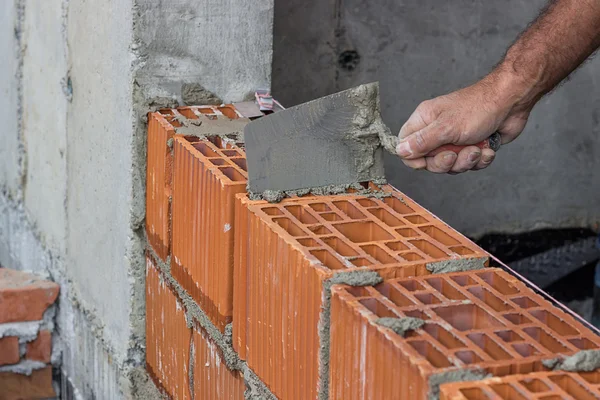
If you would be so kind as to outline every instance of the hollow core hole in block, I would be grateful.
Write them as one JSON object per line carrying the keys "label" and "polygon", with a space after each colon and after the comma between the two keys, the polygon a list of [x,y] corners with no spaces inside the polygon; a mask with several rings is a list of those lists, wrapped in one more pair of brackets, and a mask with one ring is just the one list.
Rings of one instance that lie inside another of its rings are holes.
{"label": "hollow core hole in block", "polygon": [[600,370],[594,370],[596,371],[586,372],[579,372],[579,375],[586,381],[592,384],[600,384]]}
{"label": "hollow core hole in block", "polygon": [[512,356],[506,351],[494,340],[490,338],[487,334],[481,333],[473,333],[466,336],[479,347],[494,360],[503,360],[510,359]]}
{"label": "hollow core hole in block", "polygon": [[500,383],[498,384],[494,384],[490,385],[490,388],[499,395],[502,399],[519,400],[528,400],[527,397],[516,388],[508,383]]}
{"label": "hollow core hole in block", "polygon": [[348,293],[355,297],[363,297],[370,296],[371,294],[368,288],[369,287],[355,286],[349,286],[344,289],[348,292]]}
{"label": "hollow core hole in block", "polygon": [[367,221],[365,222],[355,222],[335,224],[334,227],[342,234],[354,243],[364,243],[376,241],[380,241],[393,239],[393,236],[375,222]]}
{"label": "hollow core hole in block", "polygon": [[423,341],[410,341],[409,343],[415,350],[435,367],[440,368],[450,367],[452,365],[446,356],[433,345],[429,342]]}
{"label": "hollow core hole in block", "polygon": [[290,219],[286,218],[275,218],[272,220],[276,223],[292,236],[296,237],[299,236],[306,236],[306,234],[303,229],[302,229],[292,222]]}
{"label": "hollow core hole in block", "polygon": [[229,164],[225,159],[221,158],[212,158],[214,159],[209,159],[210,162],[215,165],[220,166],[225,165],[229,165]]}
{"label": "hollow core hole in block", "polygon": [[525,309],[536,307],[540,306],[534,301],[528,297],[526,296],[522,296],[520,297],[512,298],[511,300],[516,304],[522,308]]}
{"label": "hollow core hole in block", "polygon": [[299,244],[305,247],[316,247],[320,246],[319,241],[318,243],[315,239],[309,238],[299,238],[295,240],[297,240]]}
{"label": "hollow core hole in block", "polygon": [[238,117],[237,113],[232,109],[229,107],[218,107],[217,109],[224,115],[231,119],[237,119]]}
{"label": "hollow core hole in block", "polygon": [[533,310],[529,312],[532,316],[542,322],[551,329],[557,333],[564,336],[575,335],[580,334],[577,330],[564,321],[560,319],[551,313],[545,310]]}
{"label": "hollow core hole in block", "polygon": [[365,258],[354,258],[349,260],[352,264],[358,267],[362,267],[365,266],[370,265],[373,263],[371,261]]}
{"label": "hollow core hole in block", "polygon": [[428,223],[429,222],[427,219],[420,215],[408,215],[403,217],[411,223],[416,225]]}
{"label": "hollow core hole in block", "polygon": [[547,349],[551,353],[556,353],[565,352],[569,350],[568,348],[563,345],[555,338],[546,332],[542,329],[538,327],[529,327],[527,328],[523,328],[522,330],[533,339],[538,342],[541,346]]}
{"label": "hollow core hole in block", "polygon": [[387,253],[387,251],[376,245],[366,245],[361,247],[361,249],[374,258],[374,259],[383,264],[397,263],[398,261],[393,257]]}
{"label": "hollow core hole in block", "polygon": [[416,253],[412,252],[408,252],[404,253],[401,253],[398,255],[407,261],[418,261],[423,260],[423,257]]}
{"label": "hollow core hole in block", "polygon": [[485,271],[477,274],[480,278],[497,291],[503,295],[510,295],[518,293],[518,289],[515,287],[502,277],[495,271]]}
{"label": "hollow core hole in block", "polygon": [[355,256],[359,253],[351,246],[346,243],[342,240],[336,237],[329,237],[327,238],[322,238],[322,240],[336,252],[342,256],[346,257],[350,257]]}
{"label": "hollow core hole in block", "polygon": [[309,211],[298,205],[291,205],[283,207],[299,221],[304,224],[313,224],[318,222],[317,218],[311,215]]}
{"label": "hollow core hole in block", "polygon": [[245,158],[231,158],[230,160],[243,170],[247,172],[247,162]]}
{"label": "hollow core hole in block", "polygon": [[527,357],[539,354],[539,352],[536,348],[531,345],[527,343],[516,343],[512,345],[515,351],[524,357]]}
{"label": "hollow core hole in block", "polygon": [[368,211],[385,224],[391,227],[394,227],[404,225],[401,220],[393,216],[391,213],[384,209],[380,208],[372,209]]}
{"label": "hollow core hole in block", "polygon": [[359,300],[360,304],[361,304],[374,314],[380,318],[388,317],[393,318],[398,318],[398,315],[395,313],[387,306],[377,299],[370,298],[372,299],[367,299]]}
{"label": "hollow core hole in block", "polygon": [[334,270],[345,269],[346,267],[340,260],[327,250],[313,250],[309,252],[318,259],[322,264],[330,269]]}
{"label": "hollow core hole in block", "polygon": [[481,389],[482,388],[478,388],[474,387],[476,388],[468,388],[460,389],[459,391],[462,396],[463,396],[465,400],[488,400],[490,399],[486,392]]}
{"label": "hollow core hole in block", "polygon": [[483,360],[474,352],[469,350],[465,350],[463,351],[459,351],[455,352],[455,356],[459,359],[465,364],[467,365],[478,362],[480,362]]}
{"label": "hollow core hole in block", "polygon": [[531,322],[531,320],[523,315],[524,314],[516,313],[506,313],[508,314],[503,314],[503,317],[512,323],[516,325],[518,325],[527,324]]}
{"label": "hollow core hole in block", "polygon": [[277,207],[268,207],[266,208],[262,208],[262,211],[268,215],[273,216],[279,215],[283,215],[283,212]]}
{"label": "hollow core hole in block", "polygon": [[192,146],[206,157],[220,157],[220,155],[211,149],[209,145],[207,143],[203,142],[197,142],[199,143],[194,143]]}
{"label": "hollow core hole in block", "polygon": [[[545,395],[542,397],[536,398],[539,400],[565,400],[565,398],[563,396],[559,395]],[[570,398],[569,400],[571,400]]]}
{"label": "hollow core hole in block", "polygon": [[413,229],[409,228],[399,228],[401,229],[396,229],[396,232],[400,235],[404,237],[409,238],[417,237],[419,236],[417,232]]}
{"label": "hollow core hole in block", "polygon": [[311,226],[308,226],[308,229],[312,232],[317,235],[322,235],[331,234],[331,232],[329,229],[322,225],[315,225]]}
{"label": "hollow core hole in block", "polygon": [[496,311],[501,312],[511,310],[512,308],[508,303],[502,300],[488,290],[483,287],[479,286],[475,286],[467,289],[469,292],[489,306]]}
{"label": "hollow core hole in block", "polygon": [[421,327],[425,331],[442,345],[448,349],[452,350],[458,348],[465,347],[465,344],[455,336],[437,324],[431,323],[426,324]]}
{"label": "hollow core hole in block", "polygon": [[516,341],[520,341],[524,339],[523,338],[515,332],[510,330],[502,330],[504,331],[499,331],[495,332],[496,335],[501,338],[504,342],[509,343]]}
{"label": "hollow core hole in block", "polygon": [[367,217],[361,212],[353,205],[348,201],[334,201],[333,204],[346,215],[351,219],[363,219]]}
{"label": "hollow core hole in block", "polygon": [[427,255],[434,258],[442,258],[447,257],[447,254],[432,244],[424,240],[411,240],[410,243],[417,248]]}
{"label": "hollow core hole in block", "polygon": [[228,177],[231,181],[236,182],[244,182],[248,179],[233,167],[222,167],[221,166],[220,171]]}
{"label": "hollow core hole in block", "polygon": [[430,318],[425,312],[418,310],[412,310],[410,311],[406,311],[402,312],[408,317],[410,317],[417,318],[423,320],[429,320]]}
{"label": "hollow core hole in block", "polygon": [[403,294],[395,287],[390,283],[385,282],[375,286],[375,289],[397,306],[400,307],[406,307],[413,306],[415,303]]}
{"label": "hollow core hole in block", "polygon": [[377,203],[374,201],[370,199],[356,199],[357,203],[361,205],[363,207],[372,207],[377,206]]}
{"label": "hollow core hole in block", "polygon": [[226,146],[223,145],[223,141],[221,137],[216,135],[214,136],[207,136],[207,140],[214,144],[217,148],[222,149]]}
{"label": "hollow core hole in block", "polygon": [[593,395],[576,380],[572,376],[564,374],[566,375],[558,375],[550,376],[549,379],[557,385],[564,391],[575,399],[580,400],[597,400],[597,397]]}
{"label": "hollow core hole in block", "polygon": [[464,246],[453,246],[449,249],[453,252],[457,254],[465,256],[467,255],[471,255],[476,254],[472,250]]}
{"label": "hollow core hole in block", "polygon": [[522,385],[527,388],[530,392],[535,393],[541,393],[550,390],[550,387],[545,383],[541,380],[536,378],[527,378],[529,379],[524,379],[518,382]]}
{"label": "hollow core hole in block", "polygon": [[426,278],[425,281],[432,287],[448,299],[453,300],[463,300],[467,298],[457,289],[449,283],[446,279],[438,277],[434,278]]}
{"label": "hollow core hole in block", "polygon": [[413,296],[423,304],[427,305],[430,304],[437,304],[441,303],[441,300],[431,293],[414,293]]}
{"label": "hollow core hole in block", "polygon": [[429,226],[425,226],[419,227],[419,231],[420,230],[432,238],[441,243],[447,246],[457,245],[461,243],[460,242],[441,229],[435,226],[431,225]]}
{"label": "hollow core hole in block", "polygon": [[308,205],[314,210],[318,212],[331,211],[330,207],[327,204],[323,203],[312,203]]}
{"label": "hollow core hole in block", "polygon": [[571,344],[579,349],[584,350],[597,349],[598,347],[595,343],[590,340],[586,338],[573,338],[568,340]]}
{"label": "hollow core hole in block", "polygon": [[435,313],[451,325],[460,331],[489,328],[489,327],[502,326],[501,323],[483,309],[474,304],[459,304],[451,306],[434,308]]}
{"label": "hollow core hole in block", "polygon": [[237,150],[231,149],[227,149],[229,150],[221,150],[221,151],[225,156],[230,157],[236,157],[240,156],[240,154]]}
{"label": "hollow core hole in block", "polygon": [[392,196],[393,197],[387,197],[383,200],[385,204],[386,204],[399,214],[410,214],[414,212],[414,210],[404,203],[397,198]]}
{"label": "hollow core hole in block", "polygon": [[188,119],[198,119],[198,116],[195,115],[192,109],[186,108],[179,108],[177,111],[182,115]]}
{"label": "hollow core hole in block", "polygon": [[477,283],[473,278],[468,275],[459,275],[455,276],[452,276],[451,279],[455,282],[461,286],[468,286],[473,285]]}
{"label": "hollow core hole in block", "polygon": [[389,248],[394,251],[402,251],[410,249],[404,243],[400,242],[386,242],[385,245]]}
{"label": "hollow core hole in block", "polygon": [[332,212],[327,212],[325,213],[320,213],[320,216],[327,221],[338,221],[344,219],[337,214],[338,213]]}

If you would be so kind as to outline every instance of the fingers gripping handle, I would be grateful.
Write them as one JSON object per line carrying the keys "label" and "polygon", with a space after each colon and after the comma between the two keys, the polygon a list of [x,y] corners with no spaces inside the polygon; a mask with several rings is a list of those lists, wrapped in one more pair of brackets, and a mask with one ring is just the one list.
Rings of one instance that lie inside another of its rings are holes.
{"label": "fingers gripping handle", "polygon": [[[500,133],[496,131],[487,139],[479,143],[474,145],[482,149],[489,148],[496,151],[500,148],[501,142],[501,138]],[[458,145],[449,144],[440,147],[432,151],[425,156],[428,157],[432,157],[444,151],[451,151],[457,153],[461,151],[466,146],[462,145]]]}

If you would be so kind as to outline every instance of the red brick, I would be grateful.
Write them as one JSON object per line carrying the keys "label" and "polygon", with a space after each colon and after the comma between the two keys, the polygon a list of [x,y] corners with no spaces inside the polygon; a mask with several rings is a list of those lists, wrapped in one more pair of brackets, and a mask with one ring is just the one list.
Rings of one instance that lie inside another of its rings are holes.
{"label": "red brick", "polygon": [[50,331],[44,330],[40,331],[37,338],[31,342],[27,343],[26,358],[30,360],[41,361],[39,362],[49,363],[51,358],[52,344],[52,336]]}
{"label": "red brick", "polygon": [[[389,280],[374,287],[355,288],[336,284],[332,289],[330,368],[330,399],[388,398],[427,399],[430,391],[430,379],[436,375],[464,370],[480,371],[496,376],[543,371],[542,360],[553,358],[558,354],[571,355],[581,350],[600,349],[600,339],[575,319],[554,306],[513,277],[500,269],[492,268],[486,270]],[[415,317],[426,321],[422,328],[409,332],[403,337],[375,322],[382,317],[402,318]]]}
{"label": "red brick", "polygon": [[176,137],[174,143],[174,173],[172,211],[173,236],[171,265],[173,275],[198,303],[221,332],[232,319],[234,214],[235,195],[246,191],[247,176],[244,151],[234,145],[224,143],[217,136],[210,140]]}
{"label": "red brick", "polygon": [[472,382],[460,382],[443,384],[440,388],[440,400],[500,400],[504,399],[525,400],[531,399],[550,400],[575,399],[582,400],[594,400],[600,398],[600,371],[574,373],[561,371],[551,372],[542,372],[491,378]]}
{"label": "red brick", "polygon": [[446,225],[426,210],[402,194],[386,186],[390,196],[380,199],[352,194],[333,196],[311,196],[286,199],[277,204],[249,201],[245,195],[238,195],[236,206],[234,270],[234,306],[233,339],[236,351],[268,386],[275,395],[295,399],[316,398],[318,389],[320,340],[318,326],[323,303],[323,283],[335,275],[355,271],[371,270],[386,278],[429,274],[426,264],[461,259],[473,259],[475,264],[483,265],[487,259],[487,254],[470,241]]}
{"label": "red brick", "polygon": [[245,383],[241,371],[232,371],[228,369],[224,361],[221,351],[217,345],[212,342],[204,330],[200,327],[196,327],[193,332],[194,354],[194,399],[244,400]]}
{"label": "red brick", "polygon": [[47,367],[42,369],[33,371],[30,376],[8,372],[0,372],[0,400],[31,400],[55,398],[56,394],[52,385],[52,367]]}
{"label": "red brick", "polygon": [[187,327],[184,308],[173,291],[163,279],[152,258],[147,254],[146,261],[146,365],[150,374],[166,391],[174,399],[190,399],[189,374],[189,359],[192,336],[191,329]]}
{"label": "red brick", "polygon": [[56,283],[42,279],[35,275],[28,273],[4,268],[0,268],[0,323],[30,321],[41,320],[44,312],[50,305],[54,303],[58,295],[59,287]]}
{"label": "red brick", "polygon": [[20,358],[18,337],[5,337],[0,339],[0,365],[4,365],[15,364],[19,362]]}

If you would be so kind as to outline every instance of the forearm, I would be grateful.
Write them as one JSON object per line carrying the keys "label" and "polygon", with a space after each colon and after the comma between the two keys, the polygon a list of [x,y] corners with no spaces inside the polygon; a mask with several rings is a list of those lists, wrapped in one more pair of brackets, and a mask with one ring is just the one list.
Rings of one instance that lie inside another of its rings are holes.
{"label": "forearm", "polygon": [[488,78],[492,80],[501,80],[500,86],[506,87],[507,96],[518,97],[517,106],[528,110],[545,94],[550,91],[572,72],[600,46],[600,0],[554,0],[540,15],[507,52],[505,58]]}

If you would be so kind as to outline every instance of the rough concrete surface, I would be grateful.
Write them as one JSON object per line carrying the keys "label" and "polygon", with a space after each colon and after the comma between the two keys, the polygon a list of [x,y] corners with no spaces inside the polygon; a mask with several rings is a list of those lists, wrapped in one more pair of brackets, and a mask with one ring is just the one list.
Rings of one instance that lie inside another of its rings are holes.
{"label": "rough concrete surface", "polygon": [[600,350],[584,350],[567,357],[559,357],[552,359],[542,361],[542,364],[549,369],[566,371],[571,372],[588,372],[593,371],[600,367]]}
{"label": "rough concrete surface", "polygon": [[[436,0],[417,2],[395,1],[368,2],[361,0],[327,1],[290,0],[277,2],[275,12],[273,95],[287,107],[364,83],[379,80],[381,87],[382,116],[393,132],[397,132],[420,102],[470,84],[485,74],[499,61],[507,47],[547,0],[511,0],[508,4],[504,1],[462,0],[441,3]],[[596,57],[578,70],[571,80],[542,101],[534,110],[524,134],[516,142],[501,148],[493,165],[486,170],[454,176],[430,174],[409,170],[393,156],[386,156],[387,179],[394,185],[457,229],[473,236],[492,231],[514,232],[544,227],[590,226],[600,220],[596,194],[600,192],[600,182],[596,172],[600,167],[600,105],[598,71],[600,67],[600,58]],[[347,50],[355,50],[361,59],[353,70],[347,69],[337,58]]]}
{"label": "rough concrete surface", "polygon": [[483,258],[465,258],[449,259],[447,260],[429,263],[426,264],[426,269],[433,274],[447,273],[456,272],[460,272],[480,269],[484,268],[488,258],[487,257]]}
{"label": "rough concrete surface", "polygon": [[197,83],[183,83],[181,91],[181,97],[184,104],[189,105],[219,105],[224,102],[217,96],[213,93],[206,89],[201,85]]}
{"label": "rough concrete surface", "polygon": [[392,329],[394,332],[402,337],[404,337],[407,332],[421,328],[425,323],[425,321],[421,319],[412,317],[396,318],[386,317],[376,319],[375,323],[382,326]]}

